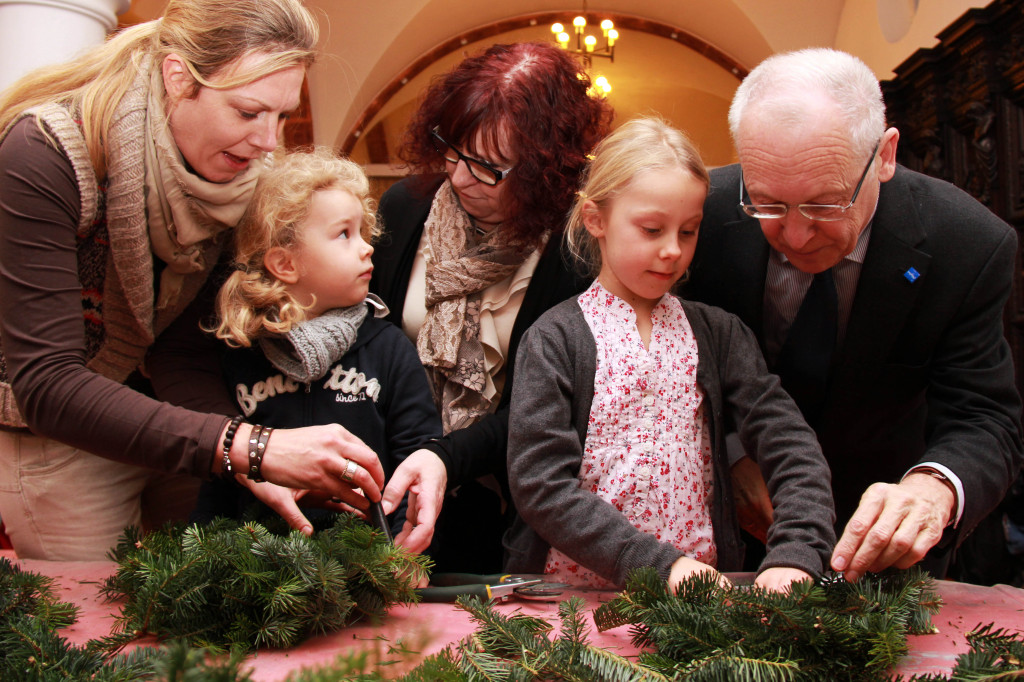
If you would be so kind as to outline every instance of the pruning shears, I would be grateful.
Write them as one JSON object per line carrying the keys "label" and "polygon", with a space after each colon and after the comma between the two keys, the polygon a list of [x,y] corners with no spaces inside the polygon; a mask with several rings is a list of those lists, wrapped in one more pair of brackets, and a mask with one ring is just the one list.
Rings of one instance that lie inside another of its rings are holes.
{"label": "pruning shears", "polygon": [[431,586],[417,590],[422,602],[435,603],[454,602],[459,596],[474,596],[487,600],[499,600],[504,601],[513,596],[530,600],[553,601],[568,588],[568,584],[545,582],[542,576],[507,574],[498,574],[484,575],[460,573],[440,573],[431,576]]}

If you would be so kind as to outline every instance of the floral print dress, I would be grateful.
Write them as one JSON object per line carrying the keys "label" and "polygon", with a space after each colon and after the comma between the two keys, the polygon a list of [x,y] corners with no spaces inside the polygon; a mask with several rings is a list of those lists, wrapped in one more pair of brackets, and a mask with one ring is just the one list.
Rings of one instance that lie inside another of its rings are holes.
{"label": "floral print dress", "polygon": [[[636,528],[678,548],[687,556],[712,566],[717,562],[710,512],[713,475],[709,429],[704,413],[703,391],[697,384],[698,347],[679,298],[666,294],[653,309],[649,348],[645,348],[636,326],[636,315],[632,307],[596,282],[577,299],[593,334],[597,349],[594,395],[579,475],[580,487],[597,495],[626,515]],[[594,571],[579,564],[553,546],[548,553],[545,572],[572,584],[609,588],[613,585]]]}

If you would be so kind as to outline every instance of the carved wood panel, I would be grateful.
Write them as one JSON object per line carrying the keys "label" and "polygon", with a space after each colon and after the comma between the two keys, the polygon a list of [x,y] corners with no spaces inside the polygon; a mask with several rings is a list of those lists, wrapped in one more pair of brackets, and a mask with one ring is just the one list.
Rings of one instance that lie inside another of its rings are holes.
{"label": "carved wood panel", "polygon": [[[1024,0],[995,0],[985,8],[969,10],[938,35],[938,46],[919,50],[895,69],[896,78],[882,83],[890,123],[901,133],[897,159],[904,166],[948,181],[965,190],[1016,229],[1020,243],[1024,229]],[[1016,272],[1011,296],[1004,313],[1005,331],[1013,352],[1018,389],[1024,393],[1024,271],[1019,247]]]}

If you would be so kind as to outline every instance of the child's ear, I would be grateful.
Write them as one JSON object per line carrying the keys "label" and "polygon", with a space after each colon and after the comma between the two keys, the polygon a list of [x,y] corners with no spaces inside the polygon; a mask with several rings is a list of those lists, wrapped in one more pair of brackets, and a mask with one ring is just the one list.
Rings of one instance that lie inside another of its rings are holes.
{"label": "child's ear", "polygon": [[263,259],[264,265],[268,273],[278,280],[287,284],[295,284],[299,278],[298,264],[291,250],[280,246],[275,246],[268,250]]}
{"label": "child's ear", "polygon": [[583,202],[581,215],[583,223],[589,234],[595,238],[601,238],[604,234],[604,223],[599,206],[592,200],[588,199]]}

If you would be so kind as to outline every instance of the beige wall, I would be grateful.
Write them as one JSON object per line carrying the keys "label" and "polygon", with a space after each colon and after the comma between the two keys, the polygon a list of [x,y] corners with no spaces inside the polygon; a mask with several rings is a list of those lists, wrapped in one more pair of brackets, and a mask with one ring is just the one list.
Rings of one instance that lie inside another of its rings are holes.
{"label": "beige wall", "polygon": [[[920,48],[935,45],[935,35],[969,8],[988,4],[963,0],[636,0],[607,0],[587,3],[591,12],[611,11],[649,19],[683,29],[730,56],[748,69],[773,52],[812,46],[832,46],[859,55],[883,79],[891,77],[892,69]],[[338,145],[347,138],[363,111],[392,80],[425,52],[466,31],[513,17],[561,9],[571,16],[583,3],[548,0],[506,0],[500,3],[475,0],[306,0],[322,22],[324,56],[309,75],[316,143]],[[737,79],[699,55],[667,39],[627,31],[617,47],[616,63],[602,68],[614,86],[611,98],[621,120],[636,113],[659,112],[693,135],[710,165],[730,162],[733,155],[723,119]],[[433,70],[414,79],[377,115],[375,122],[384,125],[391,147],[427,78],[459,61],[461,52],[442,59]],[[166,0],[133,0],[130,20],[142,20],[159,14]],[[487,42],[551,38],[546,25],[501,35]],[[485,45],[469,43],[464,50],[476,50]]]}

